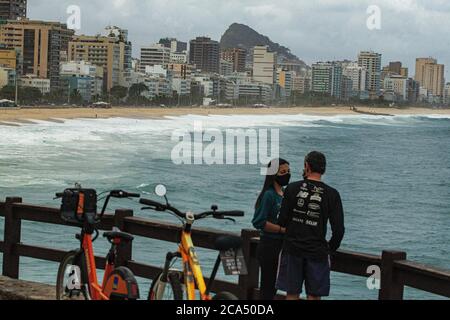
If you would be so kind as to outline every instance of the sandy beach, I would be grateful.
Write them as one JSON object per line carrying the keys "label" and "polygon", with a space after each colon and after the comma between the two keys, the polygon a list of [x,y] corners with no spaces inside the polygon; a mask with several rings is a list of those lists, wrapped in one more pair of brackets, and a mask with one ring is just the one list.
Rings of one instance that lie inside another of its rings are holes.
{"label": "sandy beach", "polygon": [[[61,121],[65,119],[88,118],[103,118],[120,117],[144,119],[149,118],[158,118],[168,116],[179,116],[188,114],[203,115],[230,115],[234,114],[245,115],[295,114],[330,116],[339,115],[355,115],[357,114],[348,107],[303,107],[281,108],[227,108],[223,109],[219,108],[152,108],[116,107],[109,109],[75,108],[56,108],[31,108],[9,109],[4,108],[0,109],[0,124],[7,125],[17,125],[21,123],[30,123],[34,120],[55,121]],[[450,115],[450,109],[440,109],[410,108],[404,109],[382,108],[358,107],[359,112],[378,114],[401,115],[426,115],[430,114],[445,115]]]}

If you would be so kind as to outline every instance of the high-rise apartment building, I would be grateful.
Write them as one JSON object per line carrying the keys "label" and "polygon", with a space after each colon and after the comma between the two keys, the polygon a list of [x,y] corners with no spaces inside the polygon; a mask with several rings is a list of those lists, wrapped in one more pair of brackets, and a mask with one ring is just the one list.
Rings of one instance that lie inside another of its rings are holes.
{"label": "high-rise apartment building", "polygon": [[371,51],[360,52],[358,59],[358,66],[366,68],[368,74],[367,89],[369,92],[369,97],[372,99],[376,99],[380,96],[381,86],[381,65],[382,55]]}
{"label": "high-rise apartment building", "polygon": [[27,12],[27,0],[0,0],[0,20],[16,20],[19,18],[26,18]]}
{"label": "high-rise apartment building", "polygon": [[74,37],[69,43],[68,57],[69,61],[77,61],[75,62],[85,61],[97,66],[102,67],[104,72],[104,85],[106,90],[109,91],[112,87],[120,84],[121,76],[126,70],[124,70],[124,59],[123,55],[125,51],[124,49],[125,43],[114,37],[96,36],[89,36],[82,35]]}
{"label": "high-rise apartment building", "polygon": [[352,82],[350,95],[353,97],[361,96],[361,93],[365,92],[367,88],[368,74],[366,67],[360,67],[357,62],[351,62],[343,64],[343,76],[349,78]]}
{"label": "high-rise apartment building", "polygon": [[445,66],[442,64],[438,64],[436,59],[432,58],[418,58],[416,61],[416,69],[415,80],[419,82],[421,87],[427,90],[431,94],[435,97],[443,97],[444,93],[444,88],[445,84],[444,73]]}
{"label": "high-rise apartment building", "polygon": [[319,62],[312,65],[312,91],[319,93],[328,94],[338,99],[342,98],[343,73],[342,65],[337,62]]}
{"label": "high-rise apartment building", "polygon": [[128,30],[120,28],[116,26],[107,26],[104,30],[103,35],[107,37],[115,38],[119,42],[120,46],[120,62],[121,68],[120,79],[120,83],[123,83],[124,79],[130,76],[130,73],[133,67],[132,60],[132,43],[128,39]]}
{"label": "high-rise apartment building", "polygon": [[280,91],[280,97],[289,97],[292,95],[293,87],[293,83],[295,75],[295,72],[283,69],[284,68],[278,68],[277,71],[277,83],[279,87]]}
{"label": "high-rise apartment building", "polygon": [[258,82],[261,82],[267,84],[272,85],[276,82],[277,64],[277,54],[274,52],[270,52],[268,46],[256,46],[253,50],[253,79]]}
{"label": "high-rise apartment building", "polygon": [[152,66],[159,65],[166,66],[170,63],[171,53],[170,49],[161,44],[156,44],[149,46],[141,48],[140,65],[140,71],[144,73],[147,66]]}
{"label": "high-rise apartment building", "polygon": [[190,42],[189,62],[195,65],[197,69],[198,69],[205,73],[219,73],[220,69],[220,47],[219,42],[212,40],[207,37],[198,37]]}
{"label": "high-rise apartment building", "polygon": [[310,91],[311,89],[311,77],[308,75],[295,75],[293,79],[293,91],[294,91],[300,94],[303,94]]}
{"label": "high-rise apartment building", "polygon": [[65,24],[54,22],[35,21],[23,19],[15,21],[9,20],[7,23],[0,25],[0,41],[6,48],[15,49],[19,52],[20,58],[18,69],[18,73],[22,75],[30,74],[42,79],[49,79],[51,84],[52,89],[61,87],[59,72],[61,58],[67,53],[69,41],[75,32],[67,28]]}
{"label": "high-rise apartment building", "polygon": [[245,49],[239,48],[231,48],[225,50],[221,52],[222,59],[231,62],[233,65],[233,72],[245,72],[246,66],[247,51]]}

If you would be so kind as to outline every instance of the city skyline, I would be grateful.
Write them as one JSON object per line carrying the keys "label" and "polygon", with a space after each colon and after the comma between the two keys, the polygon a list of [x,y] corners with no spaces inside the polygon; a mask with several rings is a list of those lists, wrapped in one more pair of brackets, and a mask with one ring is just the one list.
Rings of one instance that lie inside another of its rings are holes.
{"label": "city skyline", "polygon": [[[450,65],[450,58],[447,53],[450,49],[450,44],[437,39],[444,36],[446,25],[450,25],[450,5],[439,1],[398,0],[390,1],[363,1],[357,4],[351,1],[339,1],[339,5],[333,1],[318,1],[313,4],[302,1],[282,0],[276,8],[268,1],[257,1],[249,0],[244,3],[232,0],[225,4],[201,0],[188,2],[173,0],[168,3],[150,0],[137,2],[118,0],[112,1],[110,8],[105,8],[101,1],[29,0],[28,18],[60,21],[65,22],[67,18],[66,10],[68,5],[77,4],[82,8],[82,28],[77,34],[95,34],[101,32],[106,25],[112,24],[129,30],[130,39],[133,43],[133,57],[139,57],[139,47],[157,42],[162,37],[175,37],[183,41],[188,41],[200,35],[210,36],[214,40],[218,40],[232,22],[243,23],[270,37],[274,41],[289,47],[293,53],[310,65],[315,62],[320,61],[349,59],[356,60],[359,50],[373,50],[383,54],[383,66],[390,61],[401,61],[414,73],[416,57],[433,57],[446,65]],[[369,16],[366,11],[369,5],[378,5],[381,10],[381,30],[370,31],[365,24]],[[149,17],[155,22],[143,28],[142,21],[148,22]],[[450,69],[445,72],[446,79],[450,79]],[[199,17],[195,19],[189,19],[194,15]]]}

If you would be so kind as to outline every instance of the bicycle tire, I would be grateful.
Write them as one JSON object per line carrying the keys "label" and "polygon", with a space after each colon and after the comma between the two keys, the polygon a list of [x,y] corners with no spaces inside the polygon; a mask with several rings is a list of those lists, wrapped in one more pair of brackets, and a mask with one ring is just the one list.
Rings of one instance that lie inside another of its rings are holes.
{"label": "bicycle tire", "polygon": [[235,295],[229,292],[221,292],[214,296],[212,300],[217,301],[221,301],[219,300],[226,301],[235,301],[240,300]]}
{"label": "bicycle tire", "polygon": [[[84,264],[77,261],[79,253],[78,251],[71,251],[65,256],[59,266],[57,275],[56,290],[56,300],[90,300],[90,296],[86,290],[85,282],[86,276]],[[65,281],[69,275],[67,274],[69,266],[76,266],[80,268],[80,290],[71,290],[67,288]]]}
{"label": "bicycle tire", "polygon": [[183,290],[179,272],[169,272],[168,277],[168,283],[164,283],[161,281],[162,273],[157,276],[153,281],[148,295],[148,300],[170,300],[168,299],[164,299],[166,290],[168,284],[169,286],[173,297],[169,299],[172,300],[179,301],[183,300]]}

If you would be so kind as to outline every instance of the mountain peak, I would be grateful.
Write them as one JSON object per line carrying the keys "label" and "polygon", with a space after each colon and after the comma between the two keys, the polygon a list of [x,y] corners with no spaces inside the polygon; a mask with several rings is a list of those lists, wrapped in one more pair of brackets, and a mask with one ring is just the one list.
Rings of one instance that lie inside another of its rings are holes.
{"label": "mountain peak", "polygon": [[265,45],[269,47],[271,51],[277,52],[277,54],[283,57],[285,61],[298,62],[304,64],[298,57],[291,53],[290,49],[279,44],[274,42],[268,37],[259,33],[250,27],[244,24],[238,23],[232,23],[222,37],[220,43],[222,49],[235,48],[239,47],[249,50],[254,47],[260,45]]}

